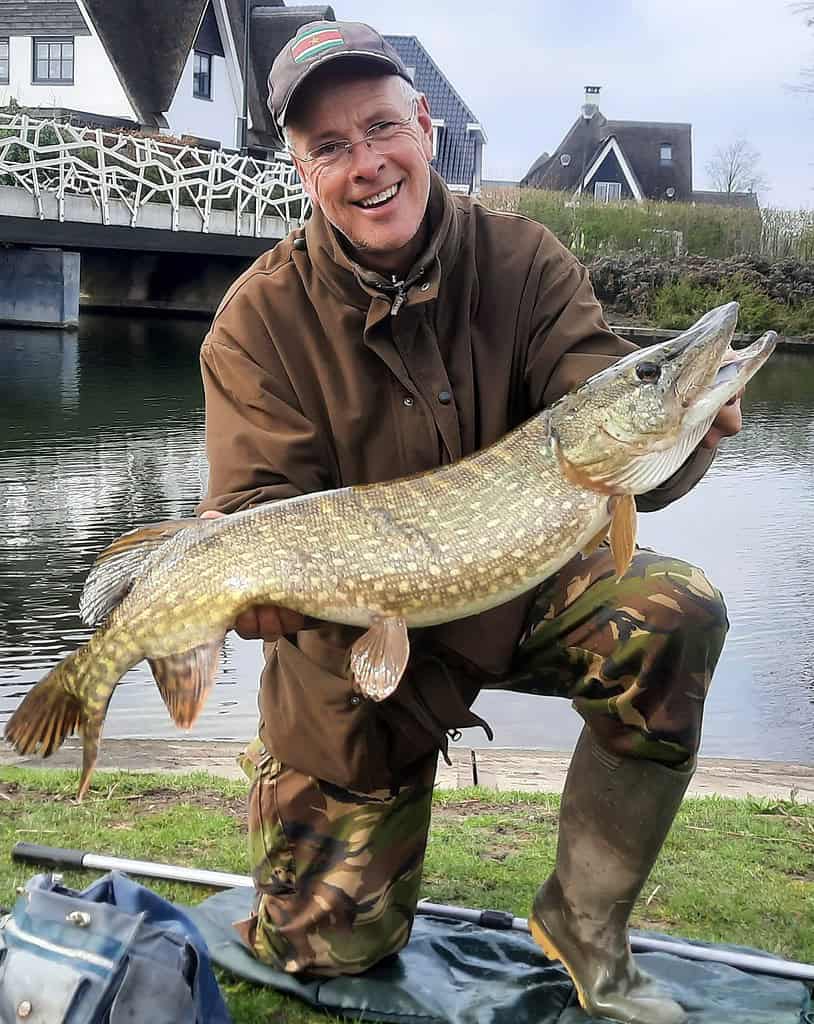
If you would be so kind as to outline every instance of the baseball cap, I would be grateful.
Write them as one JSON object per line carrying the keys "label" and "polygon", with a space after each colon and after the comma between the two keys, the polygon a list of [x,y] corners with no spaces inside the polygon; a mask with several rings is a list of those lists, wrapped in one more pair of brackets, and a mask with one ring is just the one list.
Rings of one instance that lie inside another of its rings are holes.
{"label": "baseball cap", "polygon": [[379,64],[384,74],[396,74],[412,84],[412,78],[395,49],[374,29],[364,23],[333,21],[315,21],[303,25],[292,40],[285,45],[274,61],[268,79],[269,93],[268,106],[277,124],[283,127],[290,103],[296,92],[314,71],[332,61],[340,59],[347,61],[355,60],[370,64]]}

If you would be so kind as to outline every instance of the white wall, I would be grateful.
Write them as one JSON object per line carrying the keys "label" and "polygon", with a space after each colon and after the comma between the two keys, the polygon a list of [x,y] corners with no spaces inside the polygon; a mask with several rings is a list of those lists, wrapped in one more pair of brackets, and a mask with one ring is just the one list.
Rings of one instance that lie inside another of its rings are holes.
{"label": "white wall", "polygon": [[10,52],[9,84],[0,86],[0,105],[6,104],[11,96],[23,106],[42,107],[63,107],[93,113],[138,120],[97,35],[74,37],[74,85],[62,85],[49,83],[33,84],[33,46],[31,37],[10,37]]}
{"label": "white wall", "polygon": [[188,134],[220,141],[224,146],[232,147],[236,145],[236,121],[238,114],[227,72],[225,58],[216,55],[212,57],[212,72],[211,101],[193,96],[193,75],[194,51],[191,50],[167,116],[170,131],[174,135]]}

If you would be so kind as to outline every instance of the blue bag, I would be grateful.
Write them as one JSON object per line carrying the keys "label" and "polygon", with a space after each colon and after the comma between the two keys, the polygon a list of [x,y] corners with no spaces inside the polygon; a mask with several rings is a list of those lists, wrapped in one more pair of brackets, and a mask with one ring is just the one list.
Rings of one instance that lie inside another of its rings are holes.
{"label": "blue bag", "polygon": [[114,872],[98,880],[82,893],[62,887],[51,874],[37,875],[29,881],[10,915],[0,922],[0,1024],[228,1024],[232,1023],[213,974],[206,945],[198,929],[179,909],[120,873]]}

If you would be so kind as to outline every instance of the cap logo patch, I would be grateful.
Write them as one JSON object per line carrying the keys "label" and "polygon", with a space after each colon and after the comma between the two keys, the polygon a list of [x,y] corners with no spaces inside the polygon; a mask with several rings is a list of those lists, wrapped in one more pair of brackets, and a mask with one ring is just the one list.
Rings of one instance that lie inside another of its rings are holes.
{"label": "cap logo patch", "polygon": [[303,34],[296,37],[292,45],[292,57],[295,64],[304,63],[329,50],[344,45],[345,41],[339,29],[328,29],[322,28],[310,30]]}

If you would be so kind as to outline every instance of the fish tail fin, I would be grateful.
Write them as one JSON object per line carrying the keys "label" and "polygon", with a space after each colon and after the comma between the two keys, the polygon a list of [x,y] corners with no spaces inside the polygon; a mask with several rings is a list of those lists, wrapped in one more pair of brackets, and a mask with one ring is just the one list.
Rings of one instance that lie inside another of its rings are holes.
{"label": "fish tail fin", "polygon": [[4,732],[5,739],[21,754],[36,754],[47,758],[60,747],[66,738],[81,727],[83,716],[83,705],[76,695],[86,670],[83,666],[82,649],[66,657],[41,680],[26,696],[7,722]]}

